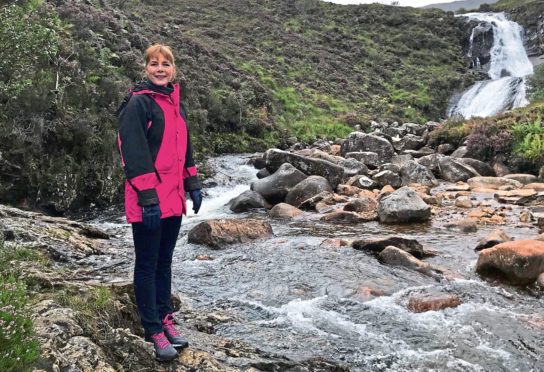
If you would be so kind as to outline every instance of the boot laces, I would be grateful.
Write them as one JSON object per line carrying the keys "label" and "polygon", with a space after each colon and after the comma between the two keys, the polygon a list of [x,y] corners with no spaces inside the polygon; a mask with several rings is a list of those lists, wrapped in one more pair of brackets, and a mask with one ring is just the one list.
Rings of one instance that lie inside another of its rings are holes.
{"label": "boot laces", "polygon": [[170,314],[169,314],[164,318],[163,322],[163,326],[169,334],[175,337],[179,337],[180,335],[174,326],[173,321],[173,316]]}
{"label": "boot laces", "polygon": [[154,334],[153,333],[152,337],[157,345],[159,346],[161,350],[165,348],[170,344],[167,338],[165,337],[164,332],[159,332]]}

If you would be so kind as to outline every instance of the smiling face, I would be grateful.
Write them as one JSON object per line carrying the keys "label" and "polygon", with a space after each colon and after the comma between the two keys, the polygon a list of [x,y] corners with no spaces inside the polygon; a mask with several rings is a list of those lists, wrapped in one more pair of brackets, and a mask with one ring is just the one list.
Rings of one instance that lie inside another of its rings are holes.
{"label": "smiling face", "polygon": [[166,58],[162,53],[158,52],[151,57],[146,65],[145,70],[148,79],[154,84],[158,86],[167,86],[167,84],[173,80],[176,70],[174,64]]}

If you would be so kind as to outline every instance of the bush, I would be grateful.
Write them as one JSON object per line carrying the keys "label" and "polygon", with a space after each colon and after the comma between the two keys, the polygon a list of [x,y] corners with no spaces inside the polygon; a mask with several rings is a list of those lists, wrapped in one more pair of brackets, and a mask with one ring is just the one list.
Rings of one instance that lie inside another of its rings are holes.
{"label": "bush", "polygon": [[544,64],[541,64],[534,69],[534,74],[530,76],[527,80],[527,91],[528,97],[531,102],[544,101]]}
{"label": "bush", "polygon": [[538,169],[544,162],[544,129],[541,124],[541,120],[539,116],[534,122],[522,123],[516,123],[512,128],[512,133],[514,141],[513,149],[515,153],[517,153],[530,162],[534,169]]}
{"label": "bush", "polygon": [[509,132],[501,128],[492,122],[484,121],[484,122],[477,124],[467,138],[467,147],[468,153],[473,157],[484,161],[491,160],[495,155],[509,152],[512,145],[512,137]]}

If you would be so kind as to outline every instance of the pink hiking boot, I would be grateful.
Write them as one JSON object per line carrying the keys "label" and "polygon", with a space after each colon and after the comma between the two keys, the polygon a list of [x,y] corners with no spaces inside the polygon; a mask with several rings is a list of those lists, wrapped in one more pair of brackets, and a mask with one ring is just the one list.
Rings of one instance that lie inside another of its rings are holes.
{"label": "pink hiking boot", "polygon": [[165,332],[157,332],[151,336],[151,341],[153,342],[155,351],[156,357],[159,361],[170,361],[174,359],[178,356],[177,352],[168,340],[164,333]]}
{"label": "pink hiking boot", "polygon": [[174,326],[174,318],[172,314],[167,314],[163,320],[162,319],[164,333],[173,347],[180,348],[184,348],[188,347],[188,341],[180,335]]}

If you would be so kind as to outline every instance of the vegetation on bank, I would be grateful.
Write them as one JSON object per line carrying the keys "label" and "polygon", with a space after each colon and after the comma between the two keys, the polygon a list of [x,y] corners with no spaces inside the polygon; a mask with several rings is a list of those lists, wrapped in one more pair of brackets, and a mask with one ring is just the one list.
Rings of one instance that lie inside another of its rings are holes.
{"label": "vegetation on bank", "polygon": [[28,305],[29,301],[27,288],[29,284],[25,279],[20,277],[20,272],[17,268],[17,262],[32,261],[39,261],[43,258],[33,250],[18,248],[10,249],[0,243],[0,326],[1,330],[0,335],[0,371],[22,371],[29,370],[33,363],[39,357],[39,346],[37,338],[33,330],[33,324],[31,319]]}
{"label": "vegetation on bank", "polygon": [[[285,138],[294,135],[302,139],[343,136],[358,124],[367,125],[370,119],[422,121],[441,117],[452,92],[474,81],[461,51],[461,45],[468,37],[464,22],[443,11],[373,5],[341,6],[315,0],[262,0],[218,2],[208,0],[152,2],[145,0],[114,1],[33,0],[29,1],[11,1],[0,7],[0,41],[9,47],[0,49],[0,60],[5,61],[0,68],[0,119],[4,129],[0,134],[0,202],[44,207],[52,213],[94,205],[109,205],[122,195],[123,176],[115,143],[116,120],[112,114],[130,86],[142,78],[142,51],[155,41],[169,44],[175,49],[184,103],[189,111],[189,124],[196,150],[201,153],[254,151],[280,145]],[[158,14],[161,22],[152,22]]]}

